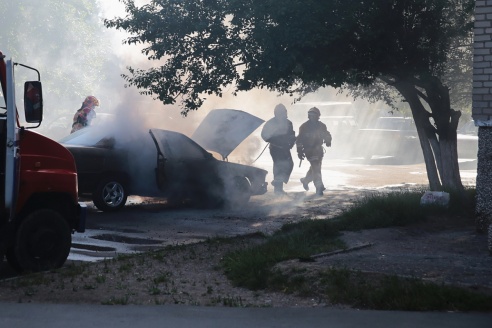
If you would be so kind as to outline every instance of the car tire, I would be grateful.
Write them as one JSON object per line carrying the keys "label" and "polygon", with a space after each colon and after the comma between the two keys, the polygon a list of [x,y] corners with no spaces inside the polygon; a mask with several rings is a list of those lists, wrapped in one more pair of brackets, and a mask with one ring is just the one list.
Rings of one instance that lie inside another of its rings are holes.
{"label": "car tire", "polygon": [[113,211],[117,211],[124,207],[126,203],[128,195],[126,187],[122,180],[116,177],[109,177],[101,180],[93,194],[92,199],[95,206],[100,210],[109,212]]}
{"label": "car tire", "polygon": [[232,186],[229,190],[226,196],[226,201],[225,206],[232,209],[245,206],[248,203],[251,196],[251,185],[249,181],[246,177],[237,176],[232,179]]}
{"label": "car tire", "polygon": [[71,246],[71,230],[69,224],[59,212],[49,209],[39,209],[28,215],[21,223],[16,233],[13,249],[9,251],[9,262],[16,270],[24,272],[33,271],[31,272],[41,271],[58,268],[64,264],[69,254]]}

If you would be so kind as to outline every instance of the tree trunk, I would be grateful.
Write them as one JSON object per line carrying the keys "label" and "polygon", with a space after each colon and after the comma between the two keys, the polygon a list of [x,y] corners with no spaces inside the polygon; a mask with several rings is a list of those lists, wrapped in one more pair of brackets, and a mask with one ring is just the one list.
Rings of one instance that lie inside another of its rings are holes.
{"label": "tree trunk", "polygon": [[[409,103],[416,126],[422,149],[428,177],[429,181],[429,186],[432,191],[453,190],[463,192],[464,190],[461,180],[458,163],[457,146],[457,125],[461,113],[450,108],[449,95],[449,91],[446,87],[442,85],[439,79],[431,78],[426,81],[423,85],[425,94],[415,87],[415,83],[404,81],[399,81],[393,85],[405,99]],[[427,111],[423,105],[422,100],[426,102],[430,108],[432,112]],[[430,121],[432,117],[434,124]]]}
{"label": "tree trunk", "polygon": [[460,192],[464,191],[461,179],[458,162],[457,143],[457,128],[461,112],[453,110],[450,106],[449,89],[440,82],[439,78],[431,77],[424,84],[426,95],[425,99],[431,109],[431,115],[435,122],[436,132],[439,139],[439,146],[440,154],[438,163],[438,167],[441,178],[442,185],[444,190],[452,190]]}
{"label": "tree trunk", "polygon": [[429,135],[425,127],[427,122],[429,121],[427,112],[423,106],[413,85],[414,84],[400,82],[394,85],[396,88],[409,104],[410,106],[415,123],[422,150],[428,178],[430,190],[435,191],[441,190],[442,187],[437,168],[433,150],[432,151]]}
{"label": "tree trunk", "polygon": [[459,169],[457,151],[457,142],[450,140],[440,140],[441,156],[442,165],[441,174],[441,180],[443,183],[443,190],[450,190],[463,191],[464,188],[461,182],[461,178]]}

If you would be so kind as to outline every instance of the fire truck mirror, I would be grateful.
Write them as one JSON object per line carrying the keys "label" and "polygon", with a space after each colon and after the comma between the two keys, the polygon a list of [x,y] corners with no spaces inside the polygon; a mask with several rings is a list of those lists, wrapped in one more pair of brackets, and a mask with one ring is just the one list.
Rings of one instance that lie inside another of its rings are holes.
{"label": "fire truck mirror", "polygon": [[37,81],[27,81],[24,85],[24,110],[26,122],[31,123],[40,123],[42,119],[43,111],[43,106],[42,87],[41,82]]}

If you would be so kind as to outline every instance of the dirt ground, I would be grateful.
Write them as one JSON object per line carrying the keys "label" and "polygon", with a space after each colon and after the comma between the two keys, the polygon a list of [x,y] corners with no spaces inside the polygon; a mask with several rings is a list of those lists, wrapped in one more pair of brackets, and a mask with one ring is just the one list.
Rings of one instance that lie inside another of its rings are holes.
{"label": "dirt ground", "polygon": [[[196,242],[165,252],[153,252],[146,256],[123,257],[96,262],[69,261],[62,270],[10,278],[0,278],[0,301],[15,302],[118,304],[179,304],[211,306],[309,307],[338,306],[325,299],[306,298],[296,295],[265,291],[252,291],[233,286],[220,269],[220,261],[227,252],[262,241],[256,238],[237,237],[232,243],[197,242],[196,232],[188,236],[186,232],[204,220],[206,228],[197,235],[231,236],[259,231],[268,233],[279,228],[282,224],[307,217],[322,219],[334,216],[366,193],[387,191],[402,188],[425,188],[425,169],[422,164],[393,166],[385,165],[356,165],[340,161],[327,163],[328,171],[324,173],[327,189],[325,196],[318,198],[305,194],[299,181],[302,171],[294,172],[287,192],[293,197],[274,202],[271,192],[252,200],[253,207],[251,212],[233,213],[238,217],[229,217],[227,213],[211,213],[209,217],[188,217],[193,211],[178,211],[175,219],[166,212],[166,220],[157,220],[161,212],[152,207],[146,212],[137,206],[129,212],[139,214],[138,220],[115,218],[120,230],[145,230],[141,225],[159,222],[165,224],[162,230],[187,240],[194,236]],[[379,273],[419,278],[441,284],[457,285],[488,293],[492,292],[492,257],[487,251],[486,235],[476,233],[473,218],[463,218],[453,221],[435,218],[427,222],[408,227],[370,230],[344,233],[343,238],[349,246],[347,250],[315,256],[315,262],[288,261],[277,265],[280,270],[314,272],[332,267],[345,268],[371,273]],[[94,217],[97,229],[106,228],[113,220],[106,216]],[[464,183],[473,185],[476,173],[473,169],[461,172]],[[0,273],[7,268],[5,262],[0,262]],[[167,224],[186,223],[178,229]]]}
{"label": "dirt ground", "polygon": [[[331,304],[328,299],[316,299],[267,291],[252,291],[235,287],[227,279],[220,268],[220,261],[226,252],[260,242],[257,238],[237,237],[233,243],[200,243],[183,246],[168,252],[154,252],[149,255],[90,263],[73,262],[58,271],[7,279],[0,282],[0,301],[17,302],[117,304],[140,304],[144,305],[167,304],[178,304],[210,306],[307,307],[340,306]],[[289,261],[279,264],[278,268],[287,273],[293,270],[298,272],[300,268],[310,271],[323,270],[331,267],[346,268],[369,273],[379,273],[419,278],[441,284],[463,286],[474,290],[492,294],[492,259],[486,247],[486,236],[476,233],[472,218],[467,218],[451,221],[439,217],[428,222],[408,227],[370,230],[346,233],[342,237],[350,248],[333,253],[315,256],[315,262]],[[326,197],[311,201],[306,213],[313,216],[336,211],[332,198],[328,192]]]}

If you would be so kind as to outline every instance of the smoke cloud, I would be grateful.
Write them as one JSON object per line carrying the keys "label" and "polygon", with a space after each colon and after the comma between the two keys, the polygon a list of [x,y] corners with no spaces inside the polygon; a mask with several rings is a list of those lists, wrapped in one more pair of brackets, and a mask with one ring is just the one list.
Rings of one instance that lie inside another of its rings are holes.
{"label": "smoke cloud", "polygon": [[[116,136],[119,146],[128,148],[140,160],[133,164],[134,171],[141,174],[140,185],[145,186],[154,185],[154,170],[156,157],[155,148],[147,130],[154,128],[173,130],[191,136],[202,119],[213,109],[225,108],[242,110],[252,114],[266,121],[273,116],[274,107],[281,102],[287,107],[289,118],[293,123],[297,135],[300,125],[307,120],[307,110],[314,105],[321,110],[321,121],[327,124],[333,138],[332,148],[327,151],[326,158],[333,158],[339,156],[358,156],[350,150],[353,145],[352,132],[359,127],[363,127],[374,117],[381,116],[389,111],[383,103],[371,104],[362,100],[355,100],[331,88],[325,88],[307,96],[298,103],[294,103],[294,98],[265,90],[254,90],[233,95],[233,90],[225,90],[222,97],[210,96],[200,110],[191,112],[184,118],[180,113],[180,109],[176,106],[164,105],[148,96],[140,95],[136,88],[126,86],[120,74],[127,73],[126,67],[131,66],[146,69],[156,64],[149,61],[140,51],[142,46],[122,45],[122,40],[129,36],[125,32],[105,29],[102,25],[102,19],[126,16],[123,4],[118,1],[99,1],[100,11],[101,36],[97,41],[106,43],[106,60],[101,69],[99,82],[84,88],[88,94],[81,94],[79,99],[69,98],[63,95],[52,95],[48,84],[44,87],[46,117],[40,132],[57,140],[69,134],[74,113],[79,108],[86,95],[92,95],[100,99],[100,106],[96,108],[97,116],[93,122],[93,126],[98,126],[105,131]],[[228,161],[257,166],[269,171],[267,178],[268,183],[273,179],[271,172],[273,166],[268,149],[263,152],[267,144],[260,137],[261,126],[231,153]],[[73,56],[75,51],[90,50],[81,45],[76,49],[67,49],[61,53],[53,70],[62,69],[70,69],[78,65],[77,57]],[[36,65],[38,58],[29,55],[24,62]],[[307,166],[299,169],[296,164],[294,170],[298,174],[307,170]],[[79,76],[74,74],[73,78],[78,80]],[[137,5],[146,3],[140,0]],[[291,150],[295,159],[295,150]],[[45,62],[43,67],[50,67]]]}

